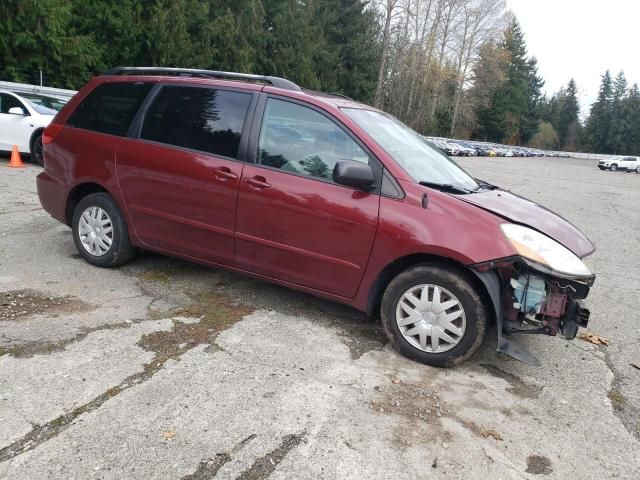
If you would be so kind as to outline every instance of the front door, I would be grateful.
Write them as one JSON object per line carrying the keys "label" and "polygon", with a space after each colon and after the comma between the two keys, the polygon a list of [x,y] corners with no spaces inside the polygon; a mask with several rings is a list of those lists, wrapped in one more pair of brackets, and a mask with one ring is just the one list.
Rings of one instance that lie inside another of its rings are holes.
{"label": "front door", "polygon": [[[0,150],[11,151],[14,145],[18,146],[19,151],[26,153],[30,151],[30,147],[29,142],[33,128],[32,119],[25,105],[15,97],[9,94],[4,93],[0,93]],[[18,107],[22,110],[24,114],[9,113],[9,109]]]}
{"label": "front door", "polygon": [[376,165],[362,147],[333,120],[321,112],[300,104],[270,97],[266,103],[257,148],[257,163],[245,165],[239,196],[236,229],[236,264],[243,269],[320,291],[349,298],[354,296],[366,267],[374,241],[378,219],[379,195],[342,186],[332,182],[333,168],[338,160],[353,160]]}
{"label": "front door", "polygon": [[208,261],[232,265],[234,253],[234,231],[238,189],[244,164],[238,160],[241,140],[247,114],[253,97],[251,93],[205,87],[166,85],[160,90],[147,110],[140,132],[140,138],[123,140],[117,155],[117,170],[120,187],[136,233],[143,242],[149,246]]}

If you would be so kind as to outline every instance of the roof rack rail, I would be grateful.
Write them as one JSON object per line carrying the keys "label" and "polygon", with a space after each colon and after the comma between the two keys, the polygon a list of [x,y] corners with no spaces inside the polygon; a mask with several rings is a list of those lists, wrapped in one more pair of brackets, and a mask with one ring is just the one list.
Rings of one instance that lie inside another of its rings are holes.
{"label": "roof rack rail", "polygon": [[114,67],[104,72],[102,75],[167,75],[197,77],[203,77],[234,80],[260,82],[267,83],[275,87],[289,90],[300,91],[301,89],[298,85],[286,79],[279,77],[230,72],[196,69],[192,69],[161,67]]}
{"label": "roof rack rail", "polygon": [[327,92],[327,94],[338,97],[342,98],[352,101],[354,99],[344,94],[337,92]]}

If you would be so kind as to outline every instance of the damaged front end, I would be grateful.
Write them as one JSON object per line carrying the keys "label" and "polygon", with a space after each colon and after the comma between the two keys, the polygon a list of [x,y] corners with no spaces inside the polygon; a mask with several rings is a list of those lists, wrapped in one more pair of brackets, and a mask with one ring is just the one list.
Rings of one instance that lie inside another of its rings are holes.
{"label": "damaged front end", "polygon": [[514,335],[529,334],[539,334],[555,336],[559,333],[568,340],[575,339],[580,327],[586,328],[591,314],[584,304],[596,277],[587,268],[578,257],[547,237],[541,241],[548,243],[555,250],[540,248],[536,250],[531,247],[540,242],[539,233],[530,234],[531,230],[527,229],[530,237],[519,243],[523,237],[520,230],[510,238],[519,254],[511,257],[475,265],[472,270],[483,283],[489,293],[494,308],[498,333],[498,350],[526,363],[539,365],[538,360],[512,340]]}

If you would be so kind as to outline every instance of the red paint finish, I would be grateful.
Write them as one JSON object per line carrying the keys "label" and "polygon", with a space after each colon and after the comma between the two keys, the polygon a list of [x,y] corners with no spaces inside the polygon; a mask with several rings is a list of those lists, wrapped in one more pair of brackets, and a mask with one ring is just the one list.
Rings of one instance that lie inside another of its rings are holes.
{"label": "red paint finish", "polygon": [[76,186],[89,183],[96,184],[111,193],[122,208],[124,204],[120,195],[115,174],[115,153],[123,138],[67,127],[63,127],[52,142],[44,146],[45,157],[47,162],[45,171],[37,177],[37,184],[40,200],[44,208],[55,218],[66,223],[65,215],[67,198]]}
{"label": "red paint finish", "polygon": [[196,258],[229,265],[233,265],[235,215],[239,180],[243,166],[241,162],[138,140],[124,139],[117,153],[117,173],[120,187],[130,219],[141,242],[146,246],[181,253]]}
{"label": "red paint finish", "polygon": [[245,165],[239,196],[236,231],[236,265],[242,269],[347,298],[353,297],[365,270],[376,232],[378,214],[379,196],[310,178],[286,173],[273,169],[252,165]]}
{"label": "red paint finish", "polygon": [[593,253],[595,247],[585,235],[572,224],[552,211],[529,200],[504,190],[493,190],[471,195],[459,196],[460,199],[495,213],[513,222],[531,226],[569,248],[575,254],[581,258]]}
{"label": "red paint finish", "polygon": [[[403,181],[399,183],[407,194],[403,200],[381,197],[379,224],[373,251],[361,286],[353,302],[355,308],[366,310],[371,287],[382,270],[397,259],[416,254],[426,254],[451,259],[463,265],[468,265],[510,256],[516,253],[511,245],[500,232],[499,224],[504,222],[494,215],[463,202],[454,196],[424,187],[411,182]],[[427,209],[422,207],[422,196],[427,191],[429,200]]]}

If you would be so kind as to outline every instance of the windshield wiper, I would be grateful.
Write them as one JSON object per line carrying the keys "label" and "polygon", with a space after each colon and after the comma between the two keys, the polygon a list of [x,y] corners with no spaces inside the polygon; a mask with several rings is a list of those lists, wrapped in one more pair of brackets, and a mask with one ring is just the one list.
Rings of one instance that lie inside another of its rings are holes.
{"label": "windshield wiper", "polygon": [[480,189],[494,190],[500,188],[496,186],[482,180],[475,178],[474,180],[478,183],[478,187],[473,191],[476,192],[482,190]]}
{"label": "windshield wiper", "polygon": [[474,191],[470,190],[450,184],[441,184],[432,182],[424,181],[419,182],[420,185],[432,188],[446,192],[468,194]]}

